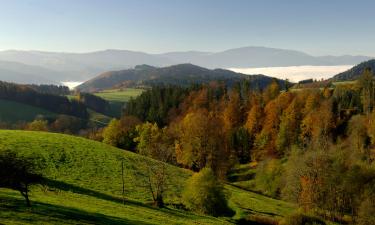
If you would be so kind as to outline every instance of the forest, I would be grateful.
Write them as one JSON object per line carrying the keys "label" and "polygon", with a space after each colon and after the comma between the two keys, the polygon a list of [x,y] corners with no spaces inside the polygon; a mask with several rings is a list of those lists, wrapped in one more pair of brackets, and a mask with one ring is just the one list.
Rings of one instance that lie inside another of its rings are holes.
{"label": "forest", "polygon": [[218,82],[191,88],[167,87],[155,87],[129,102],[122,119],[113,119],[108,126],[94,135],[94,139],[147,156],[198,172],[205,168],[211,168],[215,175],[225,181],[228,174],[236,164],[256,163],[256,174],[253,188],[269,196],[296,203],[306,212],[311,212],[333,221],[361,221],[372,221],[375,208],[375,169],[374,164],[375,154],[374,150],[375,138],[375,84],[372,71],[367,68],[357,82],[340,84],[335,87],[293,89],[282,87],[275,81],[263,90],[252,89],[242,83],[229,88]]}

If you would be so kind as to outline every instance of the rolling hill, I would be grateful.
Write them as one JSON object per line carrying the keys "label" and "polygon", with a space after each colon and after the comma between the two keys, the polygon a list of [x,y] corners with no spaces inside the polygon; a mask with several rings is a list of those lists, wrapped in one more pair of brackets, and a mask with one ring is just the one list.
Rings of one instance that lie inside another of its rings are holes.
{"label": "rolling hill", "polygon": [[[101,143],[67,135],[40,132],[0,130],[0,151],[7,149],[16,152],[21,155],[34,156],[45,163],[44,175],[48,178],[48,187],[34,187],[31,193],[32,208],[25,207],[24,201],[18,192],[7,189],[0,189],[0,222],[6,224],[232,224],[237,219],[246,217],[250,214],[262,215],[271,218],[279,218],[288,214],[295,209],[293,205],[238,188],[229,184],[225,186],[230,195],[230,206],[237,212],[233,218],[217,218],[195,214],[182,210],[177,207],[180,203],[180,194],[187,178],[191,176],[192,172],[169,165],[167,166],[168,180],[167,196],[166,198],[167,208],[157,209],[148,204],[151,198],[148,189],[145,185],[147,170],[145,166],[156,163],[156,161],[136,154],[105,145]],[[121,161],[125,166],[125,203],[123,204],[122,196]]]}
{"label": "rolling hill", "polygon": [[332,78],[330,78],[334,81],[349,81],[358,79],[359,77],[363,72],[366,68],[370,68],[373,71],[375,71],[375,59],[367,61],[366,61],[359,64],[355,66],[349,70],[342,73],[336,75]]}
{"label": "rolling hill", "polygon": [[[188,86],[192,84],[201,84],[219,80],[224,82],[230,85],[242,80],[249,80],[255,88],[255,86],[261,88],[269,84],[273,78],[262,75],[246,75],[227,70],[217,69],[212,70],[190,64],[180,64],[172,66],[159,68],[145,65],[137,66],[133,69],[107,72],[100,75],[78,86],[76,89],[85,92],[92,92],[122,87],[133,87],[159,85],[161,84],[166,85],[175,85]],[[284,81],[278,80],[282,83]]]}

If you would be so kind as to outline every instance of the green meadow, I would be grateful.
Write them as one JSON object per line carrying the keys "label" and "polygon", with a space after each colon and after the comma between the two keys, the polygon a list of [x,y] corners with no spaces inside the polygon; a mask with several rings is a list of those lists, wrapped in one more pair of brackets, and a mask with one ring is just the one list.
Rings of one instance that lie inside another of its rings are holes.
{"label": "green meadow", "polygon": [[[18,192],[7,189],[0,189],[0,222],[6,224],[232,224],[240,219],[255,215],[278,219],[296,210],[294,205],[267,197],[234,185],[230,183],[225,184],[229,199],[229,204],[236,213],[233,217],[213,217],[195,214],[182,209],[180,197],[187,179],[191,176],[192,172],[167,164],[167,173],[166,208],[159,209],[152,206],[151,202],[152,198],[147,185],[148,165],[159,163],[155,160],[97,142],[67,135],[41,132],[0,130],[0,150],[11,150],[25,156],[32,156],[44,163],[43,175],[48,179],[47,186],[34,186],[31,193],[32,208],[27,208],[22,197]],[[124,164],[125,196],[122,195],[122,163]]]}

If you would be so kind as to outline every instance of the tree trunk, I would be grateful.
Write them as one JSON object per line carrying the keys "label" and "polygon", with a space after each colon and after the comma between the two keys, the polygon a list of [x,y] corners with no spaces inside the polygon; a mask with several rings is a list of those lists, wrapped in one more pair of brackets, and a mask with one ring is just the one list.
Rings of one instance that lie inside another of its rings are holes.
{"label": "tree trunk", "polygon": [[28,192],[27,187],[25,191],[20,191],[20,192],[24,198],[25,198],[27,207],[31,207],[31,204],[29,199]]}

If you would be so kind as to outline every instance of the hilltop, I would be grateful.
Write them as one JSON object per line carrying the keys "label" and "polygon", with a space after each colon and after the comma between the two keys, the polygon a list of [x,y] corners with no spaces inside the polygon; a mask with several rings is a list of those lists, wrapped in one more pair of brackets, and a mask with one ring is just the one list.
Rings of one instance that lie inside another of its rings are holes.
{"label": "hilltop", "polygon": [[[216,69],[212,70],[191,64],[181,64],[172,66],[159,68],[146,65],[137,66],[132,69],[106,72],[84,83],[77,87],[77,90],[87,92],[100,91],[100,90],[117,88],[122,87],[133,87],[159,85],[168,85],[189,86],[193,84],[206,84],[212,81],[222,81],[229,85],[229,86],[242,80],[247,80],[255,87],[262,88],[270,84],[274,78],[261,75],[246,75],[223,69]],[[280,84],[284,81],[279,80]]]}
{"label": "hilltop", "polygon": [[350,69],[349,70],[339,74],[335,75],[331,80],[336,81],[348,81],[355,80],[359,78],[366,68],[370,68],[373,71],[375,71],[375,59],[371,59],[373,60],[366,61],[359,64]]}

